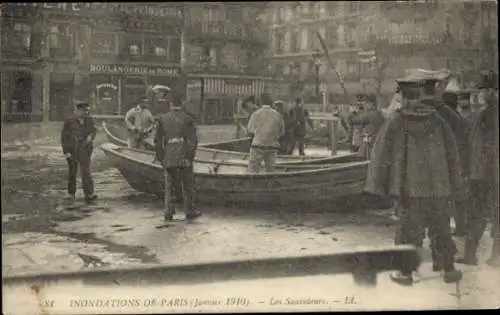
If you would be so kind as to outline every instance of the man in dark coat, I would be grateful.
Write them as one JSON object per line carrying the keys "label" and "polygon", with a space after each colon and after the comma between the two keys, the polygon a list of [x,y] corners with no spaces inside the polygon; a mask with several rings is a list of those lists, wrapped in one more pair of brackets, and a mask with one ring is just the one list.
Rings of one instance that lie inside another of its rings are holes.
{"label": "man in dark coat", "polygon": [[491,80],[484,79],[482,92],[487,105],[478,115],[471,128],[469,142],[470,149],[469,154],[469,173],[472,205],[467,212],[467,231],[464,254],[457,262],[475,266],[478,262],[476,256],[479,243],[486,228],[488,217],[490,217],[492,225],[491,234],[493,245],[491,255],[488,264],[496,266],[500,266],[500,251],[499,210],[499,151],[498,134],[499,126],[498,99],[497,90]]}
{"label": "man in dark coat", "polygon": [[[446,283],[459,281],[463,276],[454,266],[455,244],[451,236],[449,221],[450,217],[450,201],[464,193],[464,189],[457,144],[451,128],[437,112],[434,100],[435,81],[427,80],[421,82],[398,82],[403,92],[403,108],[386,121],[377,135],[372,152],[372,159],[367,171],[366,192],[396,198],[401,206],[400,221],[395,240],[396,244],[411,244],[421,249],[425,235],[425,229],[428,229],[434,268],[437,270],[444,269],[444,279]],[[403,268],[400,272],[391,276],[392,280],[400,284],[409,285],[413,283],[412,274],[408,269]],[[408,100],[408,96],[418,94],[418,99]]]}
{"label": "man in dark coat", "polygon": [[288,154],[288,148],[290,147],[290,143],[293,138],[293,120],[291,116],[290,111],[287,105],[282,101],[275,101],[272,107],[282,115],[285,127],[285,131],[283,136],[279,139],[280,147],[277,153],[283,155]]}
{"label": "man in dark coat", "polygon": [[306,128],[306,122],[313,129],[313,123],[310,118],[309,111],[303,107],[303,103],[300,98],[296,98],[293,106],[290,112],[294,124],[293,129],[292,138],[288,150],[288,154],[293,154],[296,145],[298,147],[300,155],[305,155],[305,138],[307,129]]}
{"label": "man in dark coat", "polygon": [[198,142],[195,118],[182,108],[182,98],[179,96],[174,100],[170,111],[160,116],[155,137],[155,147],[157,160],[161,162],[165,170],[165,211],[164,216],[165,220],[172,220],[175,213],[175,195],[176,191],[175,187],[182,186],[182,198],[186,215],[186,219],[194,219],[201,216],[201,212],[194,208],[194,182],[193,163]]}
{"label": "man in dark coat", "polygon": [[373,145],[373,142],[376,136],[384,121],[384,118],[381,112],[377,109],[376,104],[376,99],[372,96],[367,98],[363,107],[364,108],[359,115],[350,117],[350,124],[355,128],[360,128],[360,132],[362,137],[362,140],[358,151],[360,155],[367,159],[370,159],[371,150]]}
{"label": "man in dark coat", "polygon": [[63,152],[67,161],[69,170],[67,191],[70,196],[71,200],[75,200],[76,186],[76,177],[79,166],[82,180],[82,188],[87,202],[95,200],[97,196],[94,192],[94,188],[93,181],[90,169],[91,157],[93,150],[93,144],[97,131],[93,119],[90,115],[90,107],[88,103],[82,102],[78,102],[75,111],[75,115],[65,121],[61,134],[61,141]]}
{"label": "man in dark coat", "polygon": [[[459,149],[460,158],[464,180],[467,181],[467,163],[468,159],[467,155],[468,149],[467,142],[468,144],[468,136],[469,126],[465,120],[463,119],[458,110],[458,96],[456,92],[446,92],[442,94],[443,102],[438,103],[437,109],[439,114],[448,122],[455,136]],[[457,236],[465,236],[465,214],[466,210],[470,205],[468,195],[466,192],[462,197],[455,200],[454,206],[454,212],[455,230],[453,234]]]}

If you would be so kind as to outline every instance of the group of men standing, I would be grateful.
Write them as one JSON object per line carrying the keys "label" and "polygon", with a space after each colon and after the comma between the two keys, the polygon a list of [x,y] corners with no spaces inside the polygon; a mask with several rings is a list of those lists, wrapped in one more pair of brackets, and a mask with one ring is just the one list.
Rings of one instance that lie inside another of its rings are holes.
{"label": "group of men standing", "polygon": [[243,108],[247,110],[254,109],[249,114],[249,119],[247,127],[247,132],[252,138],[248,170],[249,173],[257,173],[260,171],[261,163],[264,162],[266,172],[273,172],[274,166],[277,154],[292,154],[296,146],[298,146],[299,154],[305,156],[305,148],[306,124],[313,128],[312,120],[310,119],[308,110],[303,107],[303,101],[299,98],[295,99],[291,108],[283,101],[273,101],[269,93],[263,93],[260,100],[262,105],[259,108],[252,103],[253,98],[244,103]]}
{"label": "group of men standing", "polygon": [[[487,264],[498,266],[500,259],[500,237],[498,229],[498,187],[498,86],[496,74],[489,74],[478,87],[486,106],[474,116],[469,115],[466,105],[464,111],[458,111],[457,102],[461,93],[445,93],[439,97],[436,90],[436,80],[398,81],[402,97],[402,107],[388,118],[379,131],[374,142],[371,159],[367,174],[366,191],[372,193],[394,198],[400,206],[400,220],[395,239],[396,244],[410,244],[421,249],[427,231],[431,249],[434,271],[443,271],[443,278],[446,283],[459,281],[463,274],[455,268],[455,262],[471,265],[477,265],[477,253],[479,242],[486,228],[488,217],[491,217],[493,242],[491,256]],[[457,250],[450,226],[450,219],[453,215],[458,225],[458,233],[465,236],[465,256],[454,260]],[[391,276],[392,281],[406,285],[413,284],[411,269],[404,269]]]}

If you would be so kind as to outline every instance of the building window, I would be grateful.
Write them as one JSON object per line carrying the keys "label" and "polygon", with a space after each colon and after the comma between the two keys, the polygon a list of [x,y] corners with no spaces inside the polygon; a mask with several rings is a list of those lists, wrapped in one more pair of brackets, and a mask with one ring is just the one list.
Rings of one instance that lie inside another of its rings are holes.
{"label": "building window", "polygon": [[356,46],[355,37],[355,30],[352,26],[346,25],[344,27],[344,37],[345,43],[347,47],[353,48]]}
{"label": "building window", "polygon": [[181,61],[181,39],[177,37],[171,37],[169,41],[169,48],[168,52],[169,56],[168,60],[171,62],[176,63],[180,63]]}
{"label": "building window", "polygon": [[203,20],[206,22],[221,22],[225,21],[225,13],[222,9],[219,4],[215,5],[208,5],[204,11],[203,12]]}
{"label": "building window", "polygon": [[328,15],[332,16],[336,15],[336,11],[339,3],[334,1],[328,1],[327,3],[326,1],[327,8],[326,8]]}
{"label": "building window", "polygon": [[122,36],[122,45],[121,52],[124,54],[134,56],[138,56],[143,54],[143,39],[142,35],[136,34],[125,34],[123,35]]}
{"label": "building window", "polygon": [[8,71],[10,72],[6,72],[6,86],[9,87],[6,92],[8,101],[7,112],[8,114],[12,114],[31,113],[32,111],[32,99],[31,101],[32,83],[33,79],[31,73],[27,72],[12,72]]}
{"label": "building window", "polygon": [[312,10],[315,17],[319,17],[321,13],[321,3],[318,1],[313,4],[313,10]]}
{"label": "building window", "polygon": [[92,52],[107,54],[115,54],[117,53],[116,38],[116,34],[112,33],[94,33],[92,37],[92,45],[91,43]]}
{"label": "building window", "polygon": [[49,34],[49,42],[50,52],[51,56],[72,56],[72,31],[70,25],[61,24],[51,26]]}
{"label": "building window", "polygon": [[16,23],[12,24],[7,24],[2,35],[3,37],[4,43],[9,43],[9,45],[2,45],[2,51],[9,51],[16,55],[27,56],[31,54],[32,36],[31,28],[28,24],[22,23]]}
{"label": "building window", "polygon": [[284,52],[285,48],[285,43],[284,34],[282,30],[278,30],[275,34],[275,49],[277,54],[281,54]]}
{"label": "building window", "polygon": [[346,64],[346,74],[352,77],[356,77],[359,76],[359,63],[352,61],[347,61]]}
{"label": "building window", "polygon": [[310,49],[310,50],[314,49],[317,38],[316,34],[316,30],[312,29],[309,29],[308,34],[308,49]]}
{"label": "building window", "polygon": [[296,52],[300,51],[300,33],[297,31],[296,30],[292,30],[291,35],[291,44],[290,51],[292,52]]}
{"label": "building window", "polygon": [[327,28],[326,31],[326,38],[327,46],[330,48],[334,48],[336,47],[338,43],[338,39],[337,32],[338,31],[336,27],[332,25],[332,26]]}
{"label": "building window", "polygon": [[286,18],[286,8],[284,7],[280,7],[279,10],[278,18],[278,22],[279,24],[283,23],[283,22]]}
{"label": "building window", "polygon": [[347,3],[348,9],[347,7],[348,11],[348,12],[353,13],[359,11],[359,5],[360,3],[356,1],[350,1]]}
{"label": "building window", "polygon": [[151,37],[146,39],[146,49],[149,55],[153,57],[159,57],[164,60],[168,57],[167,51],[168,53],[168,39],[164,37]]}

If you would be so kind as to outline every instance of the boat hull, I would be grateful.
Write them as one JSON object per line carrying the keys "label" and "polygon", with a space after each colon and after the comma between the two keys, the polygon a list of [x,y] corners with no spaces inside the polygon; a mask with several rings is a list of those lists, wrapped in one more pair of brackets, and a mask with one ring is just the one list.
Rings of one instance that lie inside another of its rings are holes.
{"label": "boat hull", "polygon": [[[264,205],[274,206],[323,204],[345,197],[361,194],[364,186],[368,161],[363,161],[337,164],[317,169],[299,169],[273,173],[245,174],[246,167],[239,165],[227,165],[215,175],[210,168],[214,165],[213,161],[198,162],[194,166],[195,170],[196,194],[197,201],[206,204],[234,204],[242,206]],[[131,149],[104,144],[102,150],[124,177],[131,187],[138,191],[161,196],[164,190],[164,170],[160,164],[151,163],[155,156],[150,152]]]}

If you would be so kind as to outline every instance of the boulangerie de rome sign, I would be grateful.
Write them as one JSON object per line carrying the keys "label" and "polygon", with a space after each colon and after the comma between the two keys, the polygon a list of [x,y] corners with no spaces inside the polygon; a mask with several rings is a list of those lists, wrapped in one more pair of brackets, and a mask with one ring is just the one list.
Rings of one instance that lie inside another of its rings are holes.
{"label": "boulangerie de rome sign", "polygon": [[180,72],[180,68],[170,67],[162,67],[144,66],[124,65],[102,64],[92,64],[89,69],[91,73],[121,74],[149,75],[156,76],[166,76],[175,77],[179,76]]}

